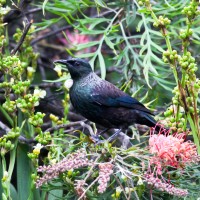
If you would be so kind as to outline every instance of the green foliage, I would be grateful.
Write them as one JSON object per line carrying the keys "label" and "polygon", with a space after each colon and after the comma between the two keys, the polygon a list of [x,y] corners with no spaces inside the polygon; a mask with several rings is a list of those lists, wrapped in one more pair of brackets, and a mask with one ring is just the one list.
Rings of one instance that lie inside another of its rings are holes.
{"label": "green foliage", "polygon": [[[51,1],[45,0],[40,7],[47,18],[31,27],[17,53],[13,55],[9,47],[9,39],[3,17],[11,8],[5,7],[0,7],[0,71],[3,77],[0,88],[4,95],[5,101],[0,107],[0,111],[9,127],[5,126],[6,133],[0,139],[0,151],[1,155],[0,172],[1,181],[0,190],[2,199],[39,199],[79,199],[87,197],[87,199],[166,199],[179,198],[160,190],[153,184],[145,179],[145,173],[150,172],[154,175],[159,171],[155,163],[149,162],[154,155],[150,155],[148,147],[148,137],[138,135],[132,126],[133,136],[139,138],[131,140],[133,146],[127,149],[116,147],[115,143],[107,143],[94,145],[89,136],[83,133],[96,133],[96,127],[83,121],[73,122],[68,121],[69,107],[69,87],[71,83],[68,72],[60,66],[54,66],[59,78],[50,82],[60,82],[64,85],[61,89],[64,93],[63,105],[64,109],[64,115],[62,119],[52,114],[48,115],[52,128],[43,130],[45,113],[37,111],[36,107],[40,104],[40,100],[45,97],[47,91],[32,87],[33,82],[37,68],[37,62],[40,52],[35,52],[30,44],[36,34],[52,25],[61,26],[69,25],[71,29],[64,32],[62,39],[66,40],[65,49],[68,54],[76,57],[88,59],[94,70],[99,70],[102,78],[114,79],[119,80],[118,85],[121,89],[145,102],[147,106],[154,108],[161,108],[165,115],[155,116],[175,133],[182,137],[182,133],[186,132],[192,136],[197,149],[200,155],[199,98],[200,82],[198,78],[199,27],[200,20],[198,7],[200,2],[194,0],[166,1],[152,2],[148,0],[132,1],[105,1],[99,0],[91,1],[57,0]],[[162,165],[162,174],[156,174],[157,178],[170,187],[188,189],[190,194],[184,199],[193,199],[199,197],[200,171],[199,166],[182,163],[182,168]],[[13,37],[17,44],[22,37],[23,31],[19,27]],[[102,186],[102,173],[107,179],[104,184],[105,190],[102,194],[98,187]],[[14,167],[16,167],[17,175],[17,180],[14,186],[11,179],[14,173]],[[34,139],[37,144],[33,146],[24,143],[30,138]],[[114,67],[115,72],[123,71],[123,74],[115,75],[107,73]],[[47,156],[41,158],[41,153],[44,148],[48,151]],[[42,171],[39,166],[41,162],[47,167]],[[4,5],[6,1],[1,1],[0,5]],[[49,167],[55,174],[49,173]],[[84,164],[79,164],[80,159]],[[108,174],[104,175],[107,169]],[[72,162],[73,167],[69,167]]]}

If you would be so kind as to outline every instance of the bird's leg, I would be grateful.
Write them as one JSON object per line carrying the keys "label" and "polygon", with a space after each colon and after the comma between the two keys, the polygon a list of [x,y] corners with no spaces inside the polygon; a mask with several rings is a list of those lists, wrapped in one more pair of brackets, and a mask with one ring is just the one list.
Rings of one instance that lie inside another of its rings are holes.
{"label": "bird's leg", "polygon": [[113,140],[118,136],[122,129],[118,129],[114,134],[107,139],[108,143],[109,142]]}
{"label": "bird's leg", "polygon": [[122,129],[118,129],[114,134],[107,139],[105,140],[101,140],[99,139],[99,135],[104,133],[110,129],[108,128],[102,131],[97,135],[93,135],[90,137],[93,142],[97,144],[100,144],[105,142],[106,141],[110,142],[111,141],[113,140],[118,136]]}
{"label": "bird's leg", "polygon": [[103,134],[109,130],[111,128],[107,128],[103,130],[99,133],[98,132],[98,136]]}
{"label": "bird's leg", "polygon": [[100,138],[99,140],[100,135],[108,131],[110,128],[107,128],[103,130],[99,133],[95,135],[91,135],[90,138],[94,143],[100,143]]}

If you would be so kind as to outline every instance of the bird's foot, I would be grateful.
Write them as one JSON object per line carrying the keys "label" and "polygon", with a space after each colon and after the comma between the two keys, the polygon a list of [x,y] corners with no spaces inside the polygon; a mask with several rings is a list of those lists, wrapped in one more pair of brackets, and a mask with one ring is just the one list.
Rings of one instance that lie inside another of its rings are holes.
{"label": "bird's foot", "polygon": [[94,135],[94,134],[90,136],[90,139],[93,143],[98,144],[101,140],[100,141],[100,136],[98,135]]}
{"label": "bird's foot", "polygon": [[121,131],[121,129],[118,130],[111,136],[107,139],[105,140],[100,140],[100,135],[91,135],[90,138],[96,145],[102,144],[106,142],[110,142],[116,139],[119,134]]}

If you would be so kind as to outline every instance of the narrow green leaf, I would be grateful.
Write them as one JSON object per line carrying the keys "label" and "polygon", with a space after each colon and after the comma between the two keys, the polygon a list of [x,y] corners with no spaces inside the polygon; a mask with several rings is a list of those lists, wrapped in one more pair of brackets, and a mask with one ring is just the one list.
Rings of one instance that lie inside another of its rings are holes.
{"label": "narrow green leaf", "polygon": [[80,50],[94,46],[100,43],[98,42],[100,41],[90,41],[92,42],[82,43],[84,44],[79,44],[77,45],[77,49],[75,50]]}
{"label": "narrow green leaf", "polygon": [[28,151],[29,153],[29,148],[27,145],[23,144],[19,144],[17,150],[17,184],[18,198],[21,200],[23,199],[24,200],[28,199],[30,193],[32,193],[31,188],[31,164],[30,160],[27,155]]}
{"label": "narrow green leaf", "polygon": [[106,68],[104,59],[101,53],[99,53],[98,56],[100,66],[101,74],[101,78],[104,79],[105,79],[106,75]]}
{"label": "narrow green leaf", "polygon": [[105,37],[105,41],[108,46],[112,49],[114,50],[114,43],[112,43],[112,41],[107,37]]}
{"label": "narrow green leaf", "polygon": [[96,54],[94,52],[92,53],[87,53],[78,55],[79,58],[87,58],[92,57]]}
{"label": "narrow green leaf", "polygon": [[142,21],[144,20],[140,20],[137,26],[136,31],[139,32],[141,31],[141,28],[144,22]]}
{"label": "narrow green leaf", "polygon": [[48,1],[49,0],[44,0],[42,7],[43,15],[45,15],[45,7]]}
{"label": "narrow green leaf", "polygon": [[16,190],[14,186],[12,185],[14,184],[10,184],[10,188],[11,198],[14,200],[18,200],[18,195]]}
{"label": "narrow green leaf", "polygon": [[142,35],[140,42],[140,45],[143,46],[144,44],[145,39],[146,41],[147,35],[146,30]]}
{"label": "narrow green leaf", "polygon": [[164,49],[162,47],[151,41],[151,45],[161,52],[164,52]]}

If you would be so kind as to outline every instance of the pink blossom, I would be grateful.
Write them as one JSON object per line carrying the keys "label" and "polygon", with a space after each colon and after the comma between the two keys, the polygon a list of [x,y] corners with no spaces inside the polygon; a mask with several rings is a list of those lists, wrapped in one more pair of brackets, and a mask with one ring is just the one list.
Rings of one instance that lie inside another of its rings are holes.
{"label": "pink blossom", "polygon": [[[63,38],[59,38],[59,40],[61,43],[69,48],[76,48],[77,45],[81,44],[85,44],[90,42],[94,40],[92,38],[87,35],[80,34],[78,31],[79,30],[75,30],[72,32],[71,33],[68,29],[66,32],[66,35],[68,39],[61,37]],[[83,48],[83,50],[79,52],[81,53],[83,52],[86,53],[90,53],[95,51],[97,47],[93,46],[89,48]]]}
{"label": "pink blossom", "polygon": [[70,154],[65,158],[59,162],[52,165],[44,166],[39,166],[37,170],[39,172],[43,173],[43,176],[39,177],[36,182],[36,186],[37,188],[41,186],[51,180],[59,176],[59,174],[60,174],[68,170],[76,169],[81,167],[88,166],[91,164],[87,157],[86,153],[84,149],[78,149],[77,152]]}
{"label": "pink blossom", "polygon": [[175,168],[184,168],[187,164],[194,163],[198,162],[200,159],[200,157],[198,156],[196,147],[194,143],[188,141],[184,142],[183,135],[180,138],[180,135],[162,135],[160,134],[156,135],[154,134],[150,136],[149,143],[149,150],[152,155],[153,153],[153,157],[149,160],[151,164],[155,164],[157,169],[157,173],[160,174],[162,173],[162,167],[165,166],[171,166]]}
{"label": "pink blossom", "polygon": [[83,195],[83,197],[82,198],[82,199],[86,199],[86,195],[84,195],[83,194],[84,194],[85,190],[84,186],[87,186],[87,182],[86,184],[85,180],[76,180],[75,186],[75,190],[78,196],[81,197]]}
{"label": "pink blossom", "polygon": [[66,36],[68,37],[69,41],[69,42],[65,39],[67,38],[60,38],[59,40],[65,45],[72,45],[70,44],[74,45],[88,43],[90,40],[88,36],[87,35],[83,35],[79,34],[77,30],[75,30],[72,32],[71,32],[68,30],[66,30]]}
{"label": "pink blossom", "polygon": [[172,195],[179,196],[179,197],[183,197],[188,195],[188,191],[186,189],[178,188],[175,187],[169,183],[165,182],[164,182],[160,179],[158,177],[154,177],[154,176],[155,175],[151,174],[146,173],[145,175],[144,173],[144,181],[148,184],[161,191],[164,191]]}
{"label": "pink blossom", "polygon": [[106,190],[108,182],[109,182],[110,178],[110,176],[113,172],[112,167],[113,169],[113,164],[109,163],[103,163],[99,164],[99,171],[98,184],[99,182],[98,191],[99,193],[103,193]]}

